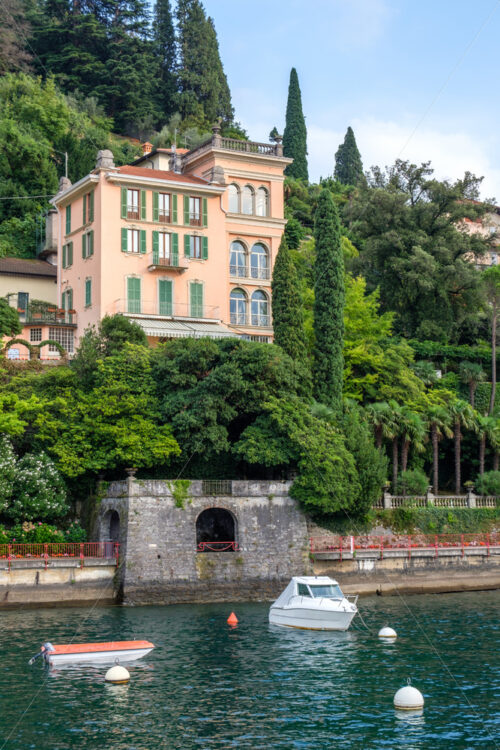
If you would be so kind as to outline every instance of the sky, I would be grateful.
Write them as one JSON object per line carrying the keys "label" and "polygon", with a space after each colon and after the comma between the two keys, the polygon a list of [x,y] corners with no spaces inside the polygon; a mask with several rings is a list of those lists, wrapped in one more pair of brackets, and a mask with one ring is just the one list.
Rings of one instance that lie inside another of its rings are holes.
{"label": "sky", "polygon": [[273,0],[203,0],[207,13],[214,19],[224,68],[229,82],[237,118],[253,140],[266,141],[274,124],[283,133],[290,68],[297,68],[308,135],[309,178],[314,182],[334,172],[334,155],[349,125],[353,128],[365,169],[373,165],[385,166],[400,158],[416,163],[430,160],[439,179],[458,179],[466,170],[483,177],[482,197],[500,199],[500,98],[496,87],[499,64],[500,0]]}

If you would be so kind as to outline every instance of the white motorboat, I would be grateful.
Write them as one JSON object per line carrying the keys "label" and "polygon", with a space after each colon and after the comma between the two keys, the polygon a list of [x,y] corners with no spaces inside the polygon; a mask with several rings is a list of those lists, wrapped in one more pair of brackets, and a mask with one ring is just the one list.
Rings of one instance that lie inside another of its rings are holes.
{"label": "white motorboat", "polygon": [[346,631],[349,627],[351,622],[358,610],[356,604],[358,597],[345,597],[336,581],[326,576],[307,577],[293,577],[284,591],[270,607],[269,620],[272,624],[301,629]]}
{"label": "white motorboat", "polygon": [[155,647],[150,641],[135,641],[124,641],[78,644],[53,645],[48,642],[43,644],[40,651],[28,661],[31,665],[38,658],[43,656],[44,660],[52,666],[58,666],[64,664],[90,662],[107,663],[136,660],[146,655]]}

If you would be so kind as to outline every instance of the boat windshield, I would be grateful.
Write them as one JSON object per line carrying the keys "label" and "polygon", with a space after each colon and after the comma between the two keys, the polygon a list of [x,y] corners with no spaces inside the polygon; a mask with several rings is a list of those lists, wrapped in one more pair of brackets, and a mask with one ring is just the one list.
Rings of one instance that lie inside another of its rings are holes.
{"label": "boat windshield", "polygon": [[313,597],[317,598],[321,597],[325,597],[337,599],[341,599],[344,598],[341,590],[339,586],[331,584],[332,585],[310,585],[310,589],[312,593]]}

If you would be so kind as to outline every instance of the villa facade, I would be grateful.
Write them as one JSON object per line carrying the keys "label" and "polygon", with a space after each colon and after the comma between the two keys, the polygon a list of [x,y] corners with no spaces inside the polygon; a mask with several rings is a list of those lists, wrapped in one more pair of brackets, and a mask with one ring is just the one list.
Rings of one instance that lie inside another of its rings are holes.
{"label": "villa facade", "polygon": [[290,160],[283,157],[281,143],[263,144],[223,138],[216,126],[211,139],[193,150],[155,149],[144,143],[142,156],[131,165],[115,167],[111,151],[99,152],[95,170],[72,185],[63,177],[60,191],[52,201],[58,215],[58,306],[74,325],[74,349],[87,326],[97,324],[105,315],[122,314],[138,322],[152,343],[174,337],[215,337],[240,336],[259,341],[272,341],[271,294],[271,273],[284,229],[283,172]]}

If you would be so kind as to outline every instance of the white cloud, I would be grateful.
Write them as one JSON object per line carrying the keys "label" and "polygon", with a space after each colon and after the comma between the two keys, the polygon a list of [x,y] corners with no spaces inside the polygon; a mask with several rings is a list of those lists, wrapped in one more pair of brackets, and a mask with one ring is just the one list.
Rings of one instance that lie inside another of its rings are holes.
{"label": "white cloud", "polygon": [[[424,161],[431,161],[437,178],[453,180],[462,177],[465,171],[469,171],[479,176],[484,176],[481,193],[484,198],[495,196],[500,200],[500,169],[495,166],[486,141],[459,129],[452,131],[420,127],[413,133],[414,126],[392,121],[382,121],[374,119],[353,120],[352,125],[365,169],[375,165],[383,166],[392,164],[398,157],[418,164]],[[308,123],[308,142],[310,179],[314,181],[333,172],[334,166],[334,156],[338,146],[344,139],[345,131],[331,130]]]}

